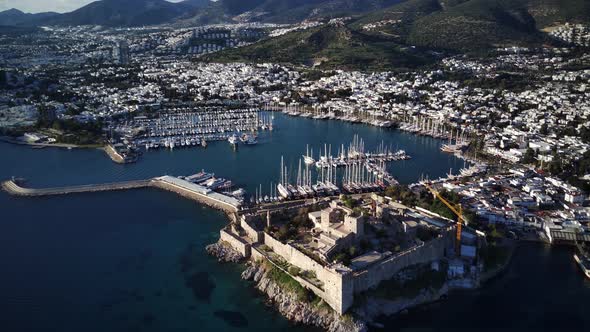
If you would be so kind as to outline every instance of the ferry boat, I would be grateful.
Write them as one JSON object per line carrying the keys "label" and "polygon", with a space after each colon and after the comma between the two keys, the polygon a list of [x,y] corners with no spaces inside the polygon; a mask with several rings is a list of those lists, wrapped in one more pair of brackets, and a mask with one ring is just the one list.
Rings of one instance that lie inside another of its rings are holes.
{"label": "ferry boat", "polygon": [[577,253],[573,255],[576,262],[580,267],[584,273],[586,277],[590,279],[590,258],[580,253]]}
{"label": "ferry boat", "polygon": [[202,171],[198,173],[187,177],[187,180],[194,183],[202,183],[207,181],[214,177],[214,174],[212,173],[208,173],[203,170]]}

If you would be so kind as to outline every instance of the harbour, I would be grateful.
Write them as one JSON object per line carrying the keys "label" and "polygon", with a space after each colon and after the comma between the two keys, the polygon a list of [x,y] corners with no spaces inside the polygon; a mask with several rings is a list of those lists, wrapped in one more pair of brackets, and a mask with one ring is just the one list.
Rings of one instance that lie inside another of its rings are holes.
{"label": "harbour", "polygon": [[[238,331],[266,331],[280,329],[288,331],[316,331],[291,324],[273,310],[266,307],[262,298],[247,284],[240,280],[241,268],[235,265],[221,265],[204,253],[203,247],[218,240],[220,229],[228,223],[225,214],[156,188],[146,188],[141,190],[104,192],[24,199],[0,192],[0,202],[5,216],[0,223],[0,246],[4,256],[3,263],[12,273],[0,276],[0,287],[4,295],[0,307],[9,321],[24,331],[47,329],[101,331],[126,331],[130,330],[159,331],[166,329],[190,330],[198,326],[204,329]],[[49,188],[142,180],[168,175],[178,177],[203,171],[221,175],[253,195],[263,183],[267,195],[271,189],[267,179],[280,179],[280,156],[288,169],[296,170],[308,144],[317,151],[326,144],[336,147],[349,143],[357,133],[372,150],[384,143],[405,150],[411,159],[387,163],[387,170],[401,183],[408,184],[419,180],[424,172],[432,178],[444,177],[450,168],[461,169],[463,161],[440,151],[442,140],[358,124],[289,117],[275,112],[275,131],[261,131],[256,147],[244,146],[237,150],[230,149],[225,141],[212,142],[206,149],[157,149],[144,153],[140,162],[132,164],[114,164],[100,150],[35,149],[0,143],[0,149],[6,161],[0,167],[4,180],[14,176],[26,178],[31,188]],[[567,319],[583,319],[579,305],[561,294],[572,290],[587,295],[590,286],[581,276],[569,250],[536,246],[516,253],[514,264],[492,286],[498,293],[484,293],[493,297],[490,303],[513,303],[510,310],[495,309],[514,323],[522,312],[513,308],[529,308],[549,298],[527,285],[534,279],[539,287],[556,276],[544,277],[546,263],[557,266],[550,271],[571,271],[551,292],[551,307],[544,309],[557,314],[569,313],[559,323]],[[438,307],[383,322],[393,329],[419,326],[434,327],[438,324],[449,327],[484,327],[478,317],[461,322],[445,320],[466,308],[477,317],[482,300],[476,295],[457,298],[447,315],[438,315]],[[213,313],[223,308],[247,317],[247,327],[235,328]],[[191,288],[191,280],[196,280],[210,290]],[[515,295],[521,287],[528,287],[530,296]],[[48,223],[46,215],[61,216]],[[97,317],[102,317],[96,325],[87,325]],[[425,323],[423,316],[433,317],[430,324]],[[515,272],[523,277],[511,281]],[[507,282],[512,286],[502,292]],[[296,183],[295,171],[291,182]]]}
{"label": "harbour", "polygon": [[[146,188],[152,187],[174,192],[182,196],[187,197],[200,203],[230,213],[237,212],[243,202],[239,198],[213,191],[220,186],[212,186],[209,182],[205,183],[198,183],[188,180],[183,177],[162,176],[150,179],[101,184],[93,184],[64,187],[46,188],[38,189],[22,187],[17,179],[5,181],[0,186],[8,193],[14,196],[37,197],[65,195],[100,192],[117,191]],[[211,179],[212,183],[217,183],[215,179]]]}
{"label": "harbour", "polygon": [[173,150],[182,148],[199,147],[207,148],[208,142],[221,141],[228,141],[234,148],[239,142],[248,145],[257,145],[256,134],[259,130],[273,130],[273,122],[274,115],[261,114],[261,110],[252,108],[248,109],[233,109],[230,113],[224,107],[196,107],[175,105],[177,106],[166,106],[158,112],[148,117],[143,115],[122,121],[117,121],[109,126],[110,141],[125,145],[127,149],[147,151],[160,148]]}

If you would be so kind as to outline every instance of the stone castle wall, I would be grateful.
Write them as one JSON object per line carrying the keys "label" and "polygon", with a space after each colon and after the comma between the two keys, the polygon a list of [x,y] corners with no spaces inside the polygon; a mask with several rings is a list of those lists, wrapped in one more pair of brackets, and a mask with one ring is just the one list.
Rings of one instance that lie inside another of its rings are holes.
{"label": "stone castle wall", "polygon": [[[249,238],[256,242],[265,244],[275,253],[292,265],[297,266],[302,270],[313,271],[319,280],[323,282],[323,287],[320,288],[297,276],[291,276],[303,286],[309,289],[322,299],[339,314],[344,314],[354,303],[354,294],[362,292],[377,286],[382,281],[391,279],[401,270],[412,265],[428,263],[443,258],[445,254],[445,249],[452,245],[454,231],[453,228],[448,229],[439,237],[421,245],[400,253],[386,257],[362,270],[356,272],[340,269],[335,266],[324,266],[289,244],[284,244],[265,232],[257,232],[247,224],[246,219],[242,217],[240,223]],[[229,243],[238,251],[246,257],[250,257],[254,260],[265,260],[265,254],[256,248],[252,248],[247,242],[225,230],[221,230],[221,239]]]}
{"label": "stone castle wall", "polygon": [[309,287],[315,294],[323,299],[327,303],[337,312],[341,314],[345,312],[352,304],[353,300],[352,291],[347,292],[343,292],[343,289],[352,289],[352,283],[348,276],[342,274],[323,266],[306,255],[291,245],[282,243],[266,233],[264,233],[264,244],[271,248],[274,252],[282,257],[291,264],[298,267],[303,270],[313,271],[316,275],[318,279],[322,281],[324,285],[322,290],[316,287]]}
{"label": "stone castle wall", "polygon": [[390,279],[403,269],[413,265],[428,263],[436,260],[443,259],[447,242],[445,237],[439,237],[421,245],[422,246],[412,248],[404,252],[387,257],[361,271],[354,273],[354,293],[362,292],[375,287],[382,281]]}
{"label": "stone castle wall", "polygon": [[241,228],[245,231],[246,235],[255,243],[262,243],[263,241],[264,236],[263,232],[257,231],[251,226],[249,224],[247,221],[246,216],[241,216],[240,219],[240,224]]}
{"label": "stone castle wall", "polygon": [[244,256],[246,258],[250,257],[251,253],[251,247],[250,245],[228,231],[223,229],[220,232],[220,239],[228,243],[234,249]]}

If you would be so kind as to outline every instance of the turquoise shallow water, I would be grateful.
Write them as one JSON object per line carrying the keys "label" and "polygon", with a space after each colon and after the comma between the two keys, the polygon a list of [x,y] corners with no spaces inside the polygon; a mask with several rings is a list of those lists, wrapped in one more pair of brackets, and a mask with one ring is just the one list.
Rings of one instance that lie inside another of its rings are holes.
{"label": "turquoise shallow water", "polygon": [[[217,241],[219,229],[227,222],[222,214],[170,193],[153,190],[136,190],[125,192],[100,193],[36,199],[14,198],[0,192],[0,264],[0,331],[263,331],[278,330],[305,331],[313,329],[294,326],[266,306],[262,297],[239,277],[241,266],[217,263],[204,252],[204,245]],[[94,183],[146,178],[165,174],[186,175],[205,169],[231,179],[251,192],[261,183],[266,191],[270,182],[278,179],[281,154],[293,168],[308,143],[317,151],[324,142],[337,146],[348,143],[356,133],[365,139],[367,148],[374,148],[381,143],[406,150],[414,159],[390,165],[390,171],[404,183],[415,181],[424,173],[434,177],[442,176],[451,168],[458,170],[464,163],[439,151],[440,141],[394,131],[344,123],[291,118],[276,114],[276,131],[261,134],[259,145],[232,151],[226,142],[212,143],[209,148],[168,151],[151,151],[143,155],[139,163],[128,165],[115,165],[99,150],[34,149],[0,143],[0,179],[14,176],[25,177],[31,186],[40,187]],[[507,281],[511,287],[497,286],[491,292],[460,297],[454,308],[433,308],[405,318],[387,320],[387,326],[394,331],[415,327],[454,326],[447,316],[460,315],[477,317],[478,308],[471,301],[500,303],[507,301],[531,308],[531,312],[540,313],[588,301],[587,284],[575,273],[566,254],[542,251],[543,255],[533,255],[523,261],[533,268],[522,268],[514,272],[525,276]],[[510,295],[503,290],[517,289],[538,278],[541,289],[548,283],[557,282],[566,277],[566,281],[558,289],[566,291],[567,297],[543,307],[538,304],[544,291],[526,288],[532,297]],[[545,272],[546,256],[565,266],[564,274]],[[518,319],[500,305],[489,307],[512,320]],[[466,328],[485,326],[469,319]],[[238,319],[222,314],[222,310],[237,313]]]}

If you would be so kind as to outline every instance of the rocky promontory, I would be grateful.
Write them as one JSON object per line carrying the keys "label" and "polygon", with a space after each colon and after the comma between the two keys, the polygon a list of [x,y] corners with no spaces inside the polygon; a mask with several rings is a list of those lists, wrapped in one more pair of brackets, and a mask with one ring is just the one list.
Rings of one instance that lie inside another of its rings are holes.
{"label": "rocky promontory", "polygon": [[209,245],[204,249],[211,255],[217,258],[219,262],[230,262],[237,263],[241,262],[244,258],[240,253],[235,250],[228,244],[223,242],[224,241],[220,241]]}
{"label": "rocky promontory", "polygon": [[302,301],[293,293],[286,290],[278,284],[268,275],[269,271],[263,264],[249,263],[248,267],[242,274],[242,278],[254,282],[256,288],[265,294],[268,298],[270,303],[284,316],[294,322],[319,327],[331,332],[359,332],[367,330],[366,325],[362,322],[355,319],[348,315],[340,316],[330,308],[326,306],[317,305]]}

